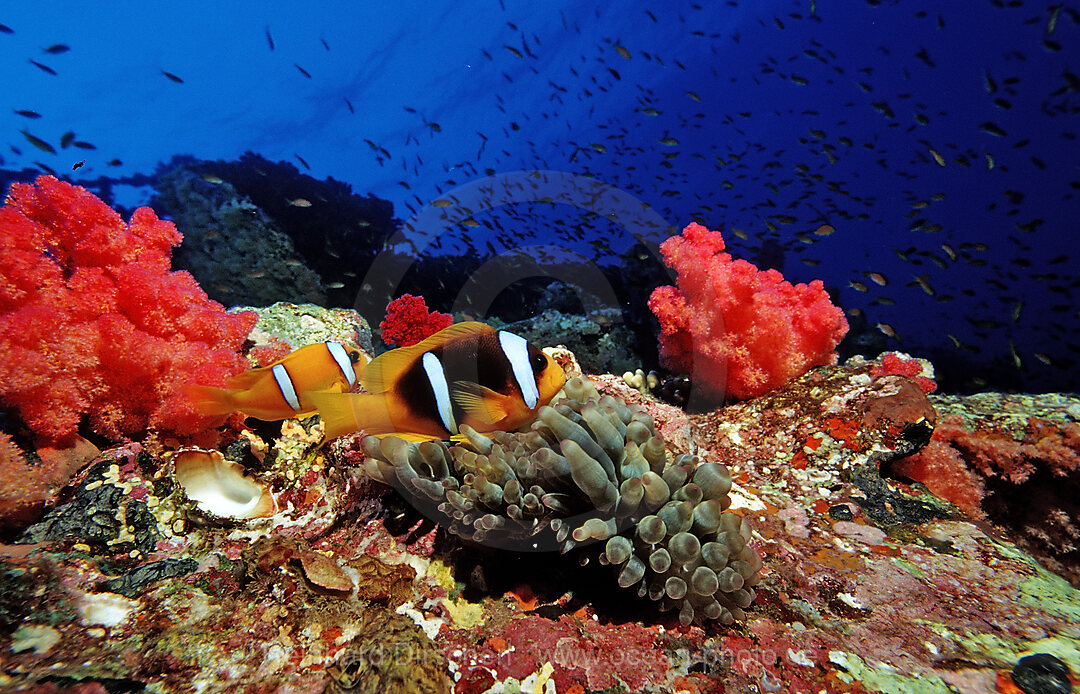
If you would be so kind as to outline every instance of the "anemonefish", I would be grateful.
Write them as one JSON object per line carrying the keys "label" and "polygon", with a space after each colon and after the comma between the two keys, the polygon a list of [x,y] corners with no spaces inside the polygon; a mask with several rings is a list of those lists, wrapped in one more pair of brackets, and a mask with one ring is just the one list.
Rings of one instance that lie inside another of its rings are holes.
{"label": "anemonefish", "polygon": [[185,390],[188,396],[195,404],[197,410],[207,415],[219,415],[240,411],[251,417],[263,420],[276,420],[313,414],[317,408],[309,398],[313,392],[339,393],[353,389],[358,382],[359,374],[368,362],[367,357],[357,349],[334,342],[323,342],[302,347],[266,367],[254,368],[229,379],[225,388],[189,385]]}
{"label": "anemonefish", "polygon": [[392,350],[372,360],[359,377],[366,394],[312,394],[311,398],[323,421],[327,439],[358,431],[374,435],[392,434],[411,441],[453,438],[464,423],[480,432],[515,429],[531,421],[540,407],[548,403],[561,389],[566,379],[562,368],[550,357],[519,336],[476,322],[465,322],[451,326],[414,345]]}

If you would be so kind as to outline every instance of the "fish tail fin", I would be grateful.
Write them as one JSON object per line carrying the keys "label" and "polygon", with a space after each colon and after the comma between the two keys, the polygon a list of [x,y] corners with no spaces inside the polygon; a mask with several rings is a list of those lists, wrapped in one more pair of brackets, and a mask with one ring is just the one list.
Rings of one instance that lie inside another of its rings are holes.
{"label": "fish tail fin", "polygon": [[202,385],[189,385],[184,386],[183,391],[198,412],[208,416],[228,415],[239,409],[236,405],[233,391],[217,387]]}
{"label": "fish tail fin", "polygon": [[384,397],[377,394],[334,393],[326,391],[319,391],[306,394],[318,411],[323,424],[326,440],[352,433],[363,431],[368,434],[382,434],[395,432],[395,428]]}

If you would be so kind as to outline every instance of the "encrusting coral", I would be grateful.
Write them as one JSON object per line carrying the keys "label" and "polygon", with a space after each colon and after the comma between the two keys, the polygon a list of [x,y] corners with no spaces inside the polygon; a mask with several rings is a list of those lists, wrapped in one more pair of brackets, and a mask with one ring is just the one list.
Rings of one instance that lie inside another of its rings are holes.
{"label": "encrusting coral", "polygon": [[897,375],[909,378],[916,382],[924,393],[930,394],[937,390],[937,384],[934,380],[934,370],[932,364],[924,359],[914,358],[902,352],[886,352],[879,355],[878,359],[880,363],[871,370],[871,376],[876,377],[887,375]]}
{"label": "encrusting coral", "polygon": [[911,456],[893,462],[888,469],[893,477],[918,481],[937,496],[949,500],[970,517],[1018,532],[1018,544],[1075,585],[1080,585],[1080,443],[1080,426],[1059,395],[1016,395],[1009,400],[995,393],[985,393],[960,399],[949,395],[935,400],[942,417],[926,447]]}
{"label": "encrusting coral", "polygon": [[462,426],[467,441],[450,446],[440,442],[410,443],[394,437],[363,438],[366,474],[399,490],[414,506],[456,534],[473,542],[515,550],[567,552],[576,546],[604,541],[598,561],[618,568],[618,585],[660,602],[661,610],[678,609],[680,622],[716,620],[726,624],[745,617],[743,611],[753,600],[762,560],[749,544],[750,530],[739,515],[729,512],[731,480],[726,467],[685,454],[671,459],[652,419],[641,408],[599,393],[587,379],[573,377],[565,386],[566,396],[541,409],[530,432],[497,432],[488,437]]}

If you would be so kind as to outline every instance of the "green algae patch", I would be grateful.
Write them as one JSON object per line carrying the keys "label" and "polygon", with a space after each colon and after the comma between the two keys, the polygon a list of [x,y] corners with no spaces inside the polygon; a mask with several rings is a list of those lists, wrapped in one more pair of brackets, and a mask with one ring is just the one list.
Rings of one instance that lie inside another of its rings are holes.
{"label": "green algae patch", "polygon": [[920,579],[925,579],[925,574],[921,569],[914,564],[901,558],[895,558],[894,562],[913,576]]}
{"label": "green algae patch", "polygon": [[969,635],[956,641],[970,654],[998,663],[1005,667],[1012,667],[1021,657],[1035,653],[1050,653],[1065,661],[1074,672],[1080,665],[1080,653],[1077,649],[1075,639],[1062,636],[1057,636],[1031,641],[1020,640],[1013,642],[986,633]]}
{"label": "green algae patch", "polygon": [[956,691],[939,678],[924,675],[916,676],[905,675],[885,664],[870,665],[856,655],[840,651],[830,651],[829,660],[841,670],[839,677],[847,683],[858,681],[866,690],[874,692],[887,692],[891,694],[947,694]]}
{"label": "green algae patch", "polygon": [[1021,582],[1019,586],[1020,603],[1035,610],[1053,615],[1068,623],[1076,624],[1080,623],[1080,592],[1061,576],[1052,573],[1037,565],[1035,576]]}

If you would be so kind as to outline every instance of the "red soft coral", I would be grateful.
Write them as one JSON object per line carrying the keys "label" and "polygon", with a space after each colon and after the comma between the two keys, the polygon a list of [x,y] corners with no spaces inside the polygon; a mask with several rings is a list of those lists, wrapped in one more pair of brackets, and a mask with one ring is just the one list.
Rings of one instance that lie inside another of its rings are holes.
{"label": "red soft coral", "polygon": [[945,499],[956,505],[969,516],[976,519],[986,519],[986,514],[981,507],[986,491],[983,477],[967,465],[962,455],[935,431],[932,440],[922,449],[913,455],[893,461],[890,465],[891,477],[903,476],[922,483],[935,495]]}
{"label": "red soft coral", "polygon": [[276,336],[271,335],[265,344],[259,345],[254,347],[249,350],[248,355],[259,367],[267,366],[283,358],[294,351],[294,347],[288,342]]}
{"label": "red soft coral", "polygon": [[691,374],[696,389],[709,401],[752,398],[779,386],[815,366],[836,363],[835,347],[849,329],[842,311],[831,302],[820,281],[791,285],[775,270],[762,271],[745,260],[734,260],[726,252],[722,235],[693,222],[681,232],[660,245],[666,264],[677,272],[677,287],[665,286],[655,289],[648,305],[661,322],[660,353],[662,366],[673,371]]}
{"label": "red soft coral", "polygon": [[171,248],[182,239],[172,222],[159,220],[150,208],[139,208],[126,225],[119,215],[88,190],[42,175],[34,185],[14,184],[0,215],[0,402],[16,410],[28,427],[43,439],[61,442],[72,438],[84,416],[96,432],[114,440],[138,435],[149,429],[176,436],[195,434],[211,422],[194,411],[179,387],[188,382],[218,385],[249,366],[238,351],[257,318],[253,313],[228,315],[220,304],[211,301],[187,272],[170,272]]}
{"label": "red soft coral", "polygon": [[879,356],[880,363],[871,369],[870,375],[875,378],[886,375],[894,375],[903,376],[914,380],[925,393],[930,394],[937,390],[937,385],[933,378],[933,371],[928,362],[921,361],[899,352],[887,352]]}
{"label": "red soft coral", "polygon": [[404,294],[391,302],[386,306],[386,316],[379,326],[383,341],[388,344],[400,347],[410,346],[451,325],[454,320],[450,314],[429,311],[424,298],[408,294]]}

